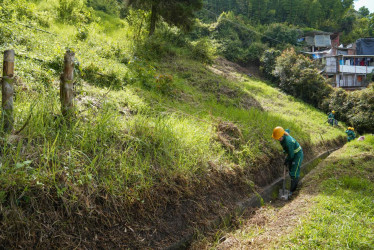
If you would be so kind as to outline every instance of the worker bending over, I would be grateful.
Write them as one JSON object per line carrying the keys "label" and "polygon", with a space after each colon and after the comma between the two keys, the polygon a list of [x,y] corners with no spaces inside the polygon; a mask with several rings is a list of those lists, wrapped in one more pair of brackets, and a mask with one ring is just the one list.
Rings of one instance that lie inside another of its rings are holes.
{"label": "worker bending over", "polygon": [[352,127],[348,127],[348,129],[344,132],[346,132],[348,137],[347,136],[347,141],[350,142],[350,141],[355,139],[356,135],[355,136],[354,128]]}
{"label": "worker bending over", "polygon": [[282,127],[276,127],[273,131],[272,137],[276,140],[280,141],[282,147],[287,156],[285,160],[285,164],[289,169],[289,174],[291,178],[291,186],[290,190],[291,194],[296,190],[299,180],[300,174],[300,169],[303,159],[303,151],[301,147],[297,141],[288,133],[290,133],[289,129],[284,130]]}

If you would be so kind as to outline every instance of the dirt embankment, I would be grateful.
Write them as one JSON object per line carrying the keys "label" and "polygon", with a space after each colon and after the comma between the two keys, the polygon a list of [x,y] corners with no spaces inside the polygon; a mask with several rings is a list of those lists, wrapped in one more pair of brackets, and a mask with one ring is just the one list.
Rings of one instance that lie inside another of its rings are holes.
{"label": "dirt embankment", "polygon": [[[164,248],[189,237],[197,231],[203,232],[211,229],[216,223],[218,218],[231,213],[236,207],[237,203],[247,198],[253,193],[253,189],[265,186],[281,175],[282,167],[279,163],[279,153],[261,160],[256,170],[247,171],[240,168],[228,169],[210,162],[210,170],[198,180],[188,180],[183,176],[176,176],[161,183],[147,193],[143,194],[143,199],[129,202],[125,197],[116,197],[103,193],[99,195],[92,190],[85,189],[73,191],[78,195],[74,201],[66,194],[60,196],[54,188],[42,188],[28,191],[28,197],[19,196],[21,190],[14,190],[14,194],[6,199],[10,202],[0,204],[0,226],[2,230],[0,237],[0,245],[13,248],[70,248],[74,247],[83,248]],[[229,151],[239,146],[241,134],[240,130],[231,123],[223,123],[218,126],[217,137]],[[312,158],[318,153],[341,145],[342,140],[336,140],[316,147],[304,146],[306,158]],[[60,182],[64,185],[69,185],[68,180],[62,176]],[[252,186],[253,181],[256,185]]]}
{"label": "dirt embankment", "polygon": [[[12,248],[74,248],[164,248],[191,236],[196,230],[205,231],[211,227],[218,218],[230,213],[235,209],[238,202],[243,200],[253,193],[253,189],[265,186],[281,175],[282,166],[279,162],[280,152],[274,152],[271,157],[259,160],[256,167],[249,171],[238,168],[229,169],[210,162],[210,170],[199,179],[189,180],[183,176],[175,176],[162,182],[147,193],[143,193],[143,199],[130,201],[123,197],[117,197],[85,188],[73,190],[76,198],[72,199],[66,191],[62,196],[55,187],[42,187],[29,190],[10,190],[7,202],[0,204],[0,246]],[[228,122],[217,125],[217,139],[229,150],[235,150],[241,143],[241,130],[233,124]],[[337,140],[316,147],[304,146],[306,158],[311,158],[319,152],[338,146],[343,141]],[[69,186],[74,187],[65,176],[60,176],[61,188]]]}

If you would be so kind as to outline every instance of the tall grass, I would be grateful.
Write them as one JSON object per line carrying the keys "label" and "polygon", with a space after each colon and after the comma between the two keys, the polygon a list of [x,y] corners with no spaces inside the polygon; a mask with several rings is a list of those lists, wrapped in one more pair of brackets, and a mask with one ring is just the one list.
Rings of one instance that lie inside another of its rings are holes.
{"label": "tall grass", "polygon": [[[97,14],[105,21],[80,22],[74,25],[57,20],[56,1],[38,1],[30,7],[29,18],[24,14],[21,19],[32,26],[42,28],[50,33],[23,26],[9,20],[7,27],[1,25],[3,49],[14,48],[17,54],[16,73],[20,79],[16,87],[15,110],[16,128],[22,128],[30,114],[30,120],[19,136],[8,136],[2,141],[3,163],[0,171],[2,186],[7,190],[18,185],[59,187],[61,193],[61,182],[68,182],[65,188],[73,190],[75,186],[87,186],[97,190],[103,189],[116,194],[130,193],[135,196],[163,180],[179,174],[191,178],[197,178],[208,170],[209,162],[214,162],[223,168],[238,165],[243,168],[255,167],[253,162],[264,156],[271,158],[281,147],[271,139],[272,128],[279,125],[290,128],[294,137],[306,144],[317,144],[321,142],[320,131],[327,141],[344,134],[342,130],[330,128],[323,123],[324,115],[313,108],[286,95],[258,80],[232,81],[216,74],[203,63],[181,57],[177,54],[187,55],[190,48],[187,41],[183,41],[184,47],[169,48],[173,43],[167,40],[161,45],[168,48],[166,55],[146,50],[142,54],[152,53],[153,62],[134,56],[140,49],[134,45],[136,38],[142,39],[146,34],[132,25],[141,25],[142,13],[132,13],[127,21],[103,14]],[[69,125],[61,117],[58,88],[64,53],[67,47],[75,51],[77,60],[76,75],[77,109],[75,121]],[[236,151],[231,152],[224,148],[217,138],[216,127],[222,121],[229,121],[238,126],[243,135]],[[165,89],[173,89],[169,92],[157,88],[156,73],[172,75]],[[48,26],[38,27],[39,14],[50,10]],[[242,101],[250,100],[257,104],[250,108]],[[180,39],[177,31],[171,30],[170,37]],[[22,0],[6,3],[22,5]],[[165,60],[161,60],[156,55],[164,55]]]}

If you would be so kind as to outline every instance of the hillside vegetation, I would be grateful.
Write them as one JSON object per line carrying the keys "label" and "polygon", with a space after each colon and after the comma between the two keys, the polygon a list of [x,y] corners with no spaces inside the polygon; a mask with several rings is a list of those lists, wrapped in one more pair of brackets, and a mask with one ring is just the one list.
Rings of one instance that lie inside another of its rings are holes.
{"label": "hillside vegetation", "polygon": [[[279,125],[291,129],[291,133],[302,145],[308,158],[343,141],[344,129],[327,126],[325,114],[259,79],[247,76],[244,69],[221,58],[215,59],[205,40],[191,41],[182,39],[178,30],[163,24],[150,40],[141,28],[144,12],[131,10],[126,20],[86,7],[83,1],[72,2],[52,0],[28,1],[23,0],[11,1],[3,0],[0,10],[0,46],[2,50],[14,49],[16,53],[16,77],[14,106],[15,132],[1,136],[0,195],[0,245],[11,248],[90,247],[158,247],[168,245],[193,227],[201,227],[208,216],[215,216],[258,188],[267,184],[280,175],[282,162],[280,145],[270,139],[273,128]],[[76,52],[75,119],[68,124],[61,115],[59,95],[60,76],[66,49]]]}

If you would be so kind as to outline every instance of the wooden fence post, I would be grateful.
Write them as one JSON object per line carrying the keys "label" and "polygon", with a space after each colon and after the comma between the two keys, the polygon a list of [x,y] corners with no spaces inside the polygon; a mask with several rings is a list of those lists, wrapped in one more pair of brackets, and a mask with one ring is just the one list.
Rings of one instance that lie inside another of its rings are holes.
{"label": "wooden fence post", "polygon": [[61,74],[60,93],[60,97],[62,113],[64,117],[69,118],[73,115],[74,111],[74,91],[73,87],[74,79],[74,61],[75,53],[69,50],[67,50],[64,57],[64,70],[62,76]]}
{"label": "wooden fence post", "polygon": [[14,64],[15,54],[14,50],[6,50],[4,53],[3,71],[2,86],[2,112],[4,120],[4,132],[12,132],[14,123],[13,112],[13,104],[14,82]]}

